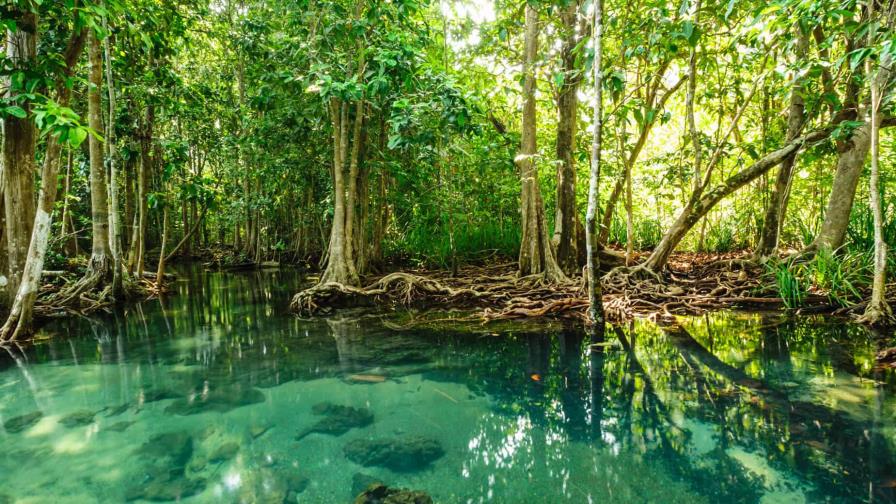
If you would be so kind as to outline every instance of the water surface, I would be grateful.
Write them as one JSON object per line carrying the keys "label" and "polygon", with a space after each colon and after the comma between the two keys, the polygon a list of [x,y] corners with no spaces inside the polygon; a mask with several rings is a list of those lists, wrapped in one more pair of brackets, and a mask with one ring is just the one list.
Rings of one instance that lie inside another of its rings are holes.
{"label": "water surface", "polygon": [[453,325],[426,329],[406,329],[406,319],[357,313],[303,321],[286,314],[286,305],[302,280],[293,272],[207,273],[191,269],[176,284],[177,295],[136,305],[100,319],[67,319],[44,328],[41,340],[24,354],[0,352],[0,438],[2,442],[0,502],[112,502],[180,499],[184,502],[349,502],[358,490],[373,481],[426,491],[438,502],[891,502],[896,500],[896,379],[873,369],[874,341],[860,328],[832,320],[722,314],[681,320],[680,328],[661,328],[647,321],[610,329],[602,336],[560,324]]}

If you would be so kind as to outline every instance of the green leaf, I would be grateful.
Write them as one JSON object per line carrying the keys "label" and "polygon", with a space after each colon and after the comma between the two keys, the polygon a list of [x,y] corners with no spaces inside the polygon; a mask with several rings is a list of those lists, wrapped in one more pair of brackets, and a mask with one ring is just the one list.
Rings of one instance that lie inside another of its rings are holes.
{"label": "green leaf", "polygon": [[22,119],[27,118],[27,112],[21,107],[13,105],[14,106],[9,106],[4,109],[4,112],[9,115]]}
{"label": "green leaf", "polygon": [[77,147],[81,145],[87,137],[88,133],[86,129],[82,128],[71,128],[69,131],[68,140],[69,144],[73,147]]}

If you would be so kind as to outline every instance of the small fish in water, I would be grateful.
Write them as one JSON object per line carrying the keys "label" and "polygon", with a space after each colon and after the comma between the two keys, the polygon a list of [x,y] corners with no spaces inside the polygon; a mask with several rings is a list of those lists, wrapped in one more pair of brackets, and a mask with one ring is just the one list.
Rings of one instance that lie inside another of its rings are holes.
{"label": "small fish in water", "polygon": [[253,426],[249,428],[249,432],[253,439],[257,439],[267,433],[273,426]]}
{"label": "small fish in water", "polygon": [[106,414],[105,417],[112,417],[117,416],[122,414],[130,408],[130,403],[125,403],[113,409]]}
{"label": "small fish in water", "polygon": [[376,383],[380,383],[385,381],[386,377],[381,375],[367,374],[354,374],[348,376],[348,380],[353,381],[359,382]]}
{"label": "small fish in water", "polygon": [[891,478],[893,479],[886,480],[878,483],[877,486],[881,488],[896,488],[896,478]]}
{"label": "small fish in water", "polygon": [[534,374],[530,375],[530,377],[533,381],[540,382],[541,380],[541,376],[538,374]]}
{"label": "small fish in water", "polygon": [[123,421],[113,424],[109,425],[104,429],[113,432],[122,432],[135,423],[135,421]]}

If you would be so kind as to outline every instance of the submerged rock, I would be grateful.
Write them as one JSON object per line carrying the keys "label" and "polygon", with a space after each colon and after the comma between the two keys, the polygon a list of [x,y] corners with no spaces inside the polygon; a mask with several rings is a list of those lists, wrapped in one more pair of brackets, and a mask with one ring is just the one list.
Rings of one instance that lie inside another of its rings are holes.
{"label": "submerged rock", "polygon": [[167,466],[173,471],[183,471],[193,454],[193,439],[190,434],[184,431],[177,431],[155,435],[134,452],[138,455],[144,457],[148,460],[167,462]]}
{"label": "submerged rock", "polygon": [[303,430],[295,437],[298,441],[310,434],[317,433],[336,436],[341,435],[354,428],[365,427],[373,423],[374,417],[373,413],[367,408],[357,408],[349,406],[338,405],[327,402],[315,404],[312,408],[312,412],[317,415],[326,416],[313,425]]}
{"label": "submerged rock", "polygon": [[180,399],[175,401],[165,409],[165,413],[180,415],[189,415],[210,412],[224,413],[243,406],[266,402],[266,397],[260,390],[253,388],[241,389],[221,389],[210,392],[204,396],[198,396],[188,399]]}
{"label": "submerged rock", "polygon": [[229,442],[220,446],[210,454],[209,458],[209,462],[214,463],[218,463],[233,459],[239,451],[240,447],[238,443],[234,442]]}
{"label": "submerged rock", "polygon": [[198,494],[206,488],[206,482],[203,478],[188,478],[186,469],[193,455],[194,438],[186,431],[177,431],[159,434],[152,437],[135,451],[135,455],[149,463],[138,476],[138,483],[126,491],[125,496],[127,501],[144,500],[158,502],[178,500]]}
{"label": "submerged rock", "polygon": [[275,468],[266,468],[245,474],[245,478],[242,482],[234,502],[249,502],[257,504],[279,504],[299,502],[299,494],[305,491],[309,483],[309,479],[296,473],[293,467],[279,466]]}
{"label": "submerged rock", "polygon": [[400,488],[391,488],[379,483],[372,484],[355,498],[354,504],[433,504],[432,498],[424,492]]}
{"label": "submerged rock", "polygon": [[440,443],[434,439],[418,436],[409,436],[400,438],[370,440],[366,439],[359,439],[352,441],[345,445],[344,450],[345,456],[351,461],[367,467],[374,466],[384,467],[397,472],[409,472],[422,470],[436,460],[444,456],[444,451]]}
{"label": "submerged rock", "polygon": [[34,425],[43,417],[43,413],[39,411],[35,411],[30,413],[14,417],[4,422],[4,429],[10,433],[18,433],[29,428]]}
{"label": "submerged rock", "polygon": [[95,412],[84,410],[80,410],[64,417],[58,422],[68,428],[83,426],[93,423],[95,416]]}
{"label": "submerged rock", "polygon": [[147,473],[143,482],[128,489],[125,494],[126,501],[143,500],[156,502],[179,501],[185,498],[196,495],[204,490],[206,486],[206,480],[199,478],[188,478],[182,473],[168,470],[163,467],[153,467]]}
{"label": "submerged rock", "polygon": [[352,478],[352,483],[351,496],[354,498],[365,491],[369,486],[376,484],[383,484],[383,481],[379,478],[363,473],[355,473]]}

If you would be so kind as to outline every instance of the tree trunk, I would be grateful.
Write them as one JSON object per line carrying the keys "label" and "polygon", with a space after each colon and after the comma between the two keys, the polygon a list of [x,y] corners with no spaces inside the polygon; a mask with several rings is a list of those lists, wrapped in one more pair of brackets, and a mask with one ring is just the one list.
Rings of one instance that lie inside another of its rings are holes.
{"label": "tree trunk", "polygon": [[[0,341],[14,340],[32,331],[33,306],[37,296],[50,236],[52,215],[58,188],[57,178],[62,147],[57,136],[50,136],[47,141],[47,146],[41,176],[41,186],[36,215],[26,261],[22,272],[22,279],[11,307],[10,313],[5,323],[0,330]],[[64,82],[71,76],[82,51],[86,37],[85,30],[82,29],[71,37],[64,56],[65,66],[64,79],[56,84],[57,103],[62,106],[68,106],[71,92]]]}
{"label": "tree trunk", "polygon": [[[95,276],[102,282],[112,281],[111,275],[109,221],[109,202],[104,165],[103,147],[100,140],[94,135],[89,135],[91,216],[92,220],[92,251],[85,276]],[[89,79],[90,85],[88,95],[88,122],[91,129],[97,132],[103,131],[102,116],[102,101],[101,94],[103,78],[103,61],[99,42],[93,30],[88,30]]]}
{"label": "tree trunk", "polygon": [[594,63],[594,77],[595,99],[593,115],[593,132],[586,227],[587,271],[589,307],[589,316],[592,322],[602,328],[605,317],[602,299],[602,289],[599,276],[600,260],[598,253],[597,226],[598,201],[601,166],[602,134],[603,121],[602,92],[602,57],[603,9],[602,0],[594,0],[594,16],[593,33],[595,58]]}
{"label": "tree trunk", "polygon": [[130,268],[132,274],[139,278],[143,276],[145,259],[146,235],[148,216],[147,194],[148,184],[148,175],[152,165],[152,158],[151,149],[152,145],[155,115],[154,105],[150,104],[147,107],[145,121],[142,134],[140,148],[140,159],[137,165],[137,174],[136,179],[137,187],[134,230],[132,235]]}
{"label": "tree trunk", "polygon": [[120,299],[124,292],[124,264],[122,250],[122,229],[120,216],[118,170],[116,162],[116,154],[114,138],[115,128],[116,99],[112,69],[110,33],[105,16],[103,18],[103,24],[106,35],[103,42],[106,84],[108,95],[108,112],[106,140],[107,156],[109,163],[109,211],[110,241],[109,246],[112,257],[112,269],[113,273],[112,294],[116,299]]}
{"label": "tree trunk", "polygon": [[320,284],[331,283],[338,283],[346,285],[359,286],[360,280],[353,264],[348,260],[350,251],[345,250],[352,244],[346,240],[346,192],[344,159],[347,153],[349,120],[347,111],[348,105],[333,97],[330,103],[331,118],[333,126],[333,142],[334,158],[332,171],[334,196],[334,211],[328,250],[326,267],[320,279]]}
{"label": "tree trunk", "polygon": [[557,168],[557,194],[554,236],[557,262],[566,273],[571,273],[578,269],[576,246],[576,173],[574,160],[575,142],[578,117],[578,89],[582,78],[576,67],[576,48],[580,42],[576,32],[576,21],[578,16],[579,6],[577,1],[571,1],[567,6],[562,8],[560,14],[564,31],[561,52],[562,68],[564,79],[559,91],[558,104],[558,119],[556,144]]}
{"label": "tree trunk", "polygon": [[532,5],[526,4],[525,52],[522,127],[521,151],[514,161],[520,172],[521,182],[522,238],[519,259],[519,270],[521,275],[543,275],[546,280],[552,282],[566,281],[566,277],[555,259],[546,224],[543,202],[541,197],[535,160],[537,153],[536,122],[536,84],[535,67],[537,55],[538,29],[538,12]]}
{"label": "tree trunk", "polygon": [[866,122],[856,128],[852,133],[850,140],[846,143],[845,150],[840,152],[834,179],[821,229],[813,242],[804,252],[809,253],[817,251],[823,248],[835,250],[842,246],[844,242],[857,187],[870,147],[871,128],[870,123]]}
{"label": "tree trunk", "polygon": [[166,260],[166,248],[168,236],[169,218],[169,208],[167,203],[163,208],[162,225],[162,231],[159,257],[156,274],[156,289],[161,292],[164,286],[164,275]]}
{"label": "tree trunk", "polygon": [[359,164],[360,159],[365,106],[363,100],[359,100],[355,105],[355,116],[352,129],[347,192],[345,204],[346,208],[344,229],[345,237],[345,244],[344,248],[346,260],[352,267],[357,275],[359,274],[359,263],[357,259],[361,252],[356,247],[356,242],[360,237],[360,230],[358,225],[356,213],[359,205],[359,179],[360,175]]}
{"label": "tree trunk", "polygon": [[[85,273],[79,281],[66,287],[53,297],[53,301],[61,304],[78,303],[82,293],[111,284],[113,280],[112,261],[109,242],[109,203],[104,162],[103,146],[100,139],[94,134],[89,134],[88,140],[90,163],[90,183],[92,234],[92,249]],[[102,115],[102,100],[101,96],[103,76],[103,61],[99,43],[94,30],[90,29],[87,36],[89,66],[88,75],[89,82],[88,93],[88,126],[95,132],[103,132]]]}
{"label": "tree trunk", "polygon": [[[31,118],[23,118],[7,115],[4,120],[3,139],[4,195],[8,277],[6,291],[8,299],[12,300],[18,290],[25,264],[35,216],[34,196],[35,155],[37,132]],[[12,66],[20,70],[30,71],[35,64],[38,22],[37,15],[24,9],[12,13],[17,29],[6,33],[6,56]],[[7,99],[11,101],[22,91],[7,80]],[[22,101],[17,104],[29,113],[31,107],[28,101]]]}
{"label": "tree trunk", "polygon": [[[786,214],[788,197],[793,175],[796,158],[796,153],[783,161],[779,170],[773,190],[770,196],[756,253],[756,258],[766,258],[773,255],[777,250],[780,234]],[[806,122],[803,94],[804,90],[804,79],[796,77],[791,93],[786,141],[790,142],[800,135]],[[804,60],[808,52],[808,34],[797,25],[798,41],[795,55],[798,62]]]}
{"label": "tree trunk", "polygon": [[74,227],[69,204],[69,196],[71,189],[72,156],[71,147],[69,147],[67,156],[66,171],[64,182],[63,206],[61,222],[61,235],[65,242],[66,253],[70,257],[77,257],[79,253],[76,231]]}
{"label": "tree trunk", "polygon": [[[882,100],[881,91],[889,80],[889,69],[892,57],[888,54],[881,57],[877,74],[870,82],[871,164],[871,174],[869,183],[870,205],[873,214],[874,228],[874,269],[872,285],[872,296],[860,321],[874,325],[891,325],[894,321],[893,313],[886,299],[887,244],[883,234],[884,220],[881,190],[880,186],[879,147],[880,140],[879,133],[881,121],[879,111]],[[893,18],[896,13],[896,5],[892,5],[889,15],[889,26],[893,25]],[[876,34],[873,27],[869,36],[869,45],[873,46],[876,41]],[[872,1],[869,5],[869,18],[874,22],[874,5]],[[872,75],[870,58],[866,64],[869,68],[866,74]]]}

